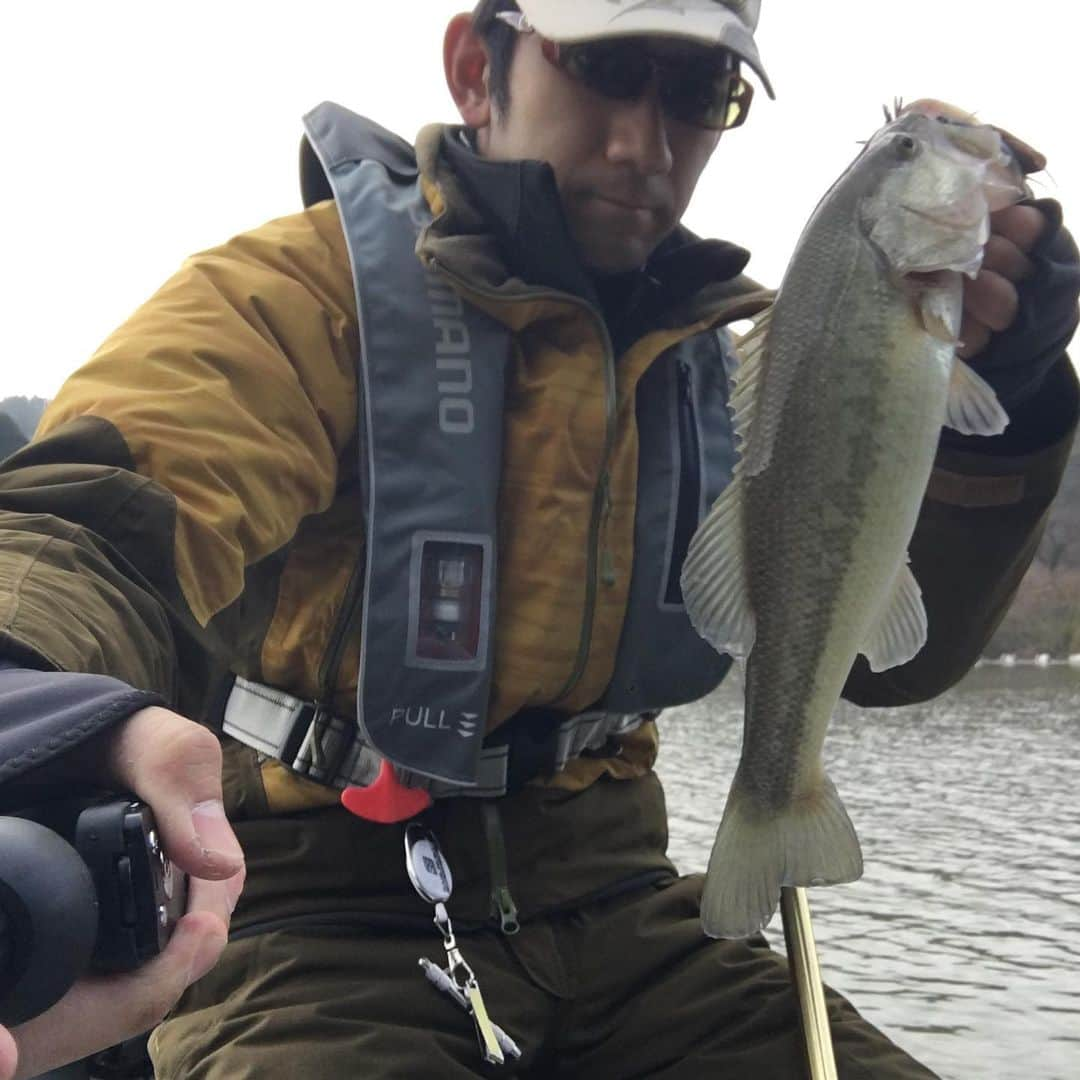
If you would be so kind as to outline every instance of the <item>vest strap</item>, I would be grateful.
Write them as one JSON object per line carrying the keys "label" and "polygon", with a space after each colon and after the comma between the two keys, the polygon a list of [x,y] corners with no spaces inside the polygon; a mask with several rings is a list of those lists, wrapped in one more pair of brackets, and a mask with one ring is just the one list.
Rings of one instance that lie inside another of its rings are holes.
{"label": "vest strap", "polygon": [[[222,728],[226,734],[287,766],[292,771],[308,779],[335,788],[371,785],[378,775],[383,758],[364,741],[355,721],[334,715],[319,704],[237,676],[225,702]],[[514,792],[539,775],[562,770],[572,758],[604,749],[610,739],[628,733],[659,714],[655,712],[628,714],[593,710],[569,716],[556,710],[530,709],[499,728],[482,746],[476,785],[460,785],[434,780],[399,768],[396,773],[403,784],[427,790],[435,798],[463,796],[491,798]]]}

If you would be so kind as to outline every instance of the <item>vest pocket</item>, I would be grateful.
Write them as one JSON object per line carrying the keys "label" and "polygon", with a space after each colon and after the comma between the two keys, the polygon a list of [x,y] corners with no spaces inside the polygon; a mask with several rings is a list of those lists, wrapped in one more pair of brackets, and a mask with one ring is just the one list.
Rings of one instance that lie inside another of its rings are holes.
{"label": "vest pocket", "polygon": [[702,459],[702,446],[694,400],[693,368],[684,360],[680,360],[675,366],[675,411],[677,422],[674,426],[677,438],[673,440],[674,464],[673,482],[676,489],[672,527],[672,537],[663,598],[664,608],[682,609],[684,605],[680,581],[681,569],[687,554],[689,544],[701,518],[702,482],[704,467]]}

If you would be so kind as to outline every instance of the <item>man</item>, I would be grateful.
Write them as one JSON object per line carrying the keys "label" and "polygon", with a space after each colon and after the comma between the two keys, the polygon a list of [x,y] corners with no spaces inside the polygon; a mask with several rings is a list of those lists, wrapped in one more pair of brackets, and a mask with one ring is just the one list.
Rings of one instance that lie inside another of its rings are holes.
{"label": "man", "polygon": [[[0,650],[42,694],[61,678],[114,678],[157,701],[68,755],[136,791],[156,808],[170,852],[193,874],[231,882],[214,913],[218,933],[241,881],[228,827],[218,814],[217,742],[191,720],[222,730],[224,804],[245,852],[248,878],[222,961],[189,989],[150,1041],[159,1077],[481,1076],[477,1034],[463,1009],[421,979],[416,960],[440,951],[430,906],[413,894],[402,858],[402,824],[418,812],[442,844],[455,878],[449,913],[492,1018],[522,1046],[517,1076],[802,1076],[798,1018],[785,965],[761,941],[712,942],[699,930],[700,877],[678,878],[667,858],[663,796],[653,772],[657,709],[704,695],[728,670],[691,632],[678,595],[678,566],[702,507],[726,484],[734,458],[726,407],[727,322],[761,311],[770,296],[742,274],[746,252],[692,237],[677,225],[724,128],[746,118],[749,70],[769,88],[753,38],[758,4],[738,1],[487,0],[447,27],[444,65],[465,128],[423,130],[414,152],[334,107],[311,114],[303,173],[308,209],[194,258],[60,392],[35,439],[0,475],[5,603]],[[911,552],[928,610],[931,640],[910,665],[877,675],[856,667],[846,693],[863,704],[898,704],[939,693],[968,670],[1031,559],[1077,416],[1076,380],[1062,351],[1076,324],[1077,254],[1052,203],[1001,212],[981,276],[966,291],[963,349],[996,388],[1013,422],[996,440],[946,439]],[[921,1077],[929,1074],[833,996],[832,1021],[841,1077]]]}

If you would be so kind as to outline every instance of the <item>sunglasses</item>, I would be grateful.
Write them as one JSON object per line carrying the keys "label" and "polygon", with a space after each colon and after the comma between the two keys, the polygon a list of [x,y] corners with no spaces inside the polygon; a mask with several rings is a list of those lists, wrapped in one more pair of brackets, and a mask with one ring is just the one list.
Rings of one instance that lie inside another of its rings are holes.
{"label": "sunglasses", "polygon": [[[690,125],[715,130],[731,130],[745,122],[753,96],[753,86],[740,75],[738,58],[728,50],[666,52],[658,50],[643,38],[623,37],[564,45],[541,37],[543,55],[548,62],[599,95],[617,101],[638,100],[655,77],[661,104],[667,114]],[[500,12],[494,17],[521,33],[536,33],[523,14],[516,12]]]}

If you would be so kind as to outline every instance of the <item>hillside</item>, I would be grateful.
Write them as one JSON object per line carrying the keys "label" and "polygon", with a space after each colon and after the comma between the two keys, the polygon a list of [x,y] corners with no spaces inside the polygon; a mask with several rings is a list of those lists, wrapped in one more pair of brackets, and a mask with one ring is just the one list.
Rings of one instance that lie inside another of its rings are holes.
{"label": "hillside", "polygon": [[28,398],[23,396],[13,396],[0,400],[0,413],[6,413],[14,422],[25,438],[29,438],[35,429],[47,403],[46,399],[39,397]]}
{"label": "hillside", "polygon": [[23,433],[12,417],[5,412],[0,411],[0,460],[22,445],[25,440]]}
{"label": "hillside", "polygon": [[985,650],[986,656],[995,657],[1003,653],[1014,653],[1024,658],[1044,651],[1058,658],[1080,652],[1080,438],[1073,449],[1064,478],[1035,561],[1025,577],[1015,602]]}

